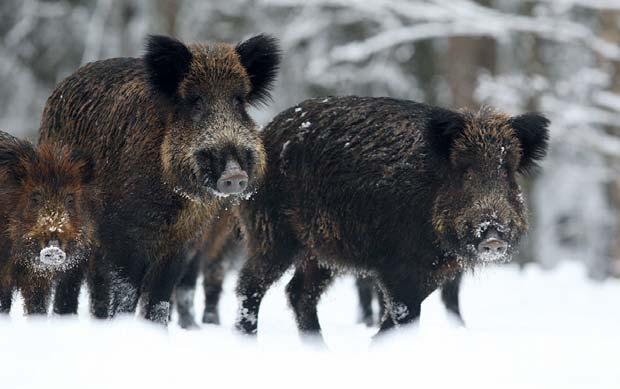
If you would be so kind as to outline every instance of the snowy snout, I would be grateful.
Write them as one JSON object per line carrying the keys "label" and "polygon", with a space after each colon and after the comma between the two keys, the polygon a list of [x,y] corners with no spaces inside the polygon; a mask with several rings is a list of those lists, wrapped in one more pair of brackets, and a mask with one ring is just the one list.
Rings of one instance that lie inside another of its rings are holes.
{"label": "snowy snout", "polygon": [[479,254],[487,254],[504,255],[507,251],[508,246],[507,242],[501,239],[500,238],[496,231],[491,231],[490,233],[486,234],[485,238],[480,242],[478,246],[478,250]]}
{"label": "snowy snout", "polygon": [[508,258],[509,245],[507,241],[503,238],[501,233],[495,228],[489,228],[482,234],[481,239],[477,246],[477,256],[479,261],[486,262],[492,262],[503,261]]}
{"label": "snowy snout", "polygon": [[63,264],[66,260],[67,256],[65,252],[61,249],[59,240],[50,240],[46,246],[40,252],[39,258],[42,263],[46,265],[59,265]]}

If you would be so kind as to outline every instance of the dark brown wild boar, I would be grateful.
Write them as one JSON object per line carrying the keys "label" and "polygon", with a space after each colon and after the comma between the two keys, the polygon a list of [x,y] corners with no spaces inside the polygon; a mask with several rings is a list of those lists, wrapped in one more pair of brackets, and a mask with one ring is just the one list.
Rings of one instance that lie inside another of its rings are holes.
{"label": "dark brown wild boar", "polygon": [[409,101],[386,98],[336,97],[308,100],[278,115],[262,132],[269,166],[261,188],[251,200],[241,203],[241,213],[248,240],[248,259],[241,272],[237,290],[241,302],[237,328],[247,334],[256,333],[259,306],[266,291],[293,264],[297,271],[286,289],[301,332],[309,334],[321,334],[316,308],[319,298],[338,270],[348,270],[376,277],[383,294],[387,312],[382,321],[380,333],[396,325],[411,323],[419,317],[421,303],[430,293],[465,270],[481,264],[507,260],[527,228],[526,207],[516,177],[532,169],[545,154],[548,141],[548,120],[539,114],[531,113],[513,117],[490,109],[458,112]]}

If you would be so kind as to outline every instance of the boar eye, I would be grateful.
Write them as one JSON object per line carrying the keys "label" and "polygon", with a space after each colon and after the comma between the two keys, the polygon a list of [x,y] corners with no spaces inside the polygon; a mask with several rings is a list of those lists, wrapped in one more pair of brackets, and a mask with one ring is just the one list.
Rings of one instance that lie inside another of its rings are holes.
{"label": "boar eye", "polygon": [[34,192],[31,197],[31,200],[32,204],[36,206],[40,204],[42,200],[42,196],[40,192]]}
{"label": "boar eye", "polygon": [[200,95],[192,95],[188,97],[187,101],[190,106],[195,106],[199,104],[201,102],[202,98]]}
{"label": "boar eye", "polygon": [[73,206],[74,204],[75,199],[73,194],[68,194],[65,199],[65,202],[67,206]]}
{"label": "boar eye", "polygon": [[236,107],[240,109],[245,109],[247,103],[244,97],[242,96],[235,96],[233,99],[233,101]]}

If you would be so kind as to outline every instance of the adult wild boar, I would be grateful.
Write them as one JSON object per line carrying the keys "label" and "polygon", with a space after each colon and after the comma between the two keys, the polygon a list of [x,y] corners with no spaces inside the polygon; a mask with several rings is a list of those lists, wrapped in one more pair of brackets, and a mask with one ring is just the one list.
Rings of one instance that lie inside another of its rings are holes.
{"label": "adult wild boar", "polygon": [[249,258],[241,272],[237,290],[241,304],[237,326],[244,333],[256,332],[259,306],[267,289],[294,263],[297,269],[287,288],[287,294],[301,331],[311,334],[321,333],[316,308],[318,300],[337,270],[346,269],[375,276],[381,288],[388,313],[381,324],[380,332],[419,318],[421,302],[434,290],[464,270],[479,264],[507,260],[526,229],[526,206],[516,179],[518,174],[529,172],[546,153],[548,139],[548,121],[541,114],[531,113],[513,117],[490,109],[457,112],[414,102],[385,98],[338,97],[308,100],[278,115],[262,132],[269,165],[261,189],[250,201],[241,204],[241,213],[247,232]]}
{"label": "adult wild boar", "polygon": [[19,289],[24,298],[25,310],[28,314],[47,314],[51,293],[55,286],[54,312],[60,314],[77,313],[78,297],[88,259],[97,242],[94,218],[100,207],[99,201],[100,193],[93,180],[93,160],[87,156],[63,146],[52,144],[40,144],[37,148],[28,142],[19,140],[5,133],[0,132],[0,261],[0,312],[8,313],[11,307],[13,291]]}
{"label": "adult wild boar", "polygon": [[251,193],[265,166],[265,154],[255,124],[246,111],[248,105],[265,102],[277,72],[280,51],[274,38],[258,35],[236,45],[195,43],[187,45],[169,37],[153,36],[148,39],[145,55],[141,58],[115,58],[87,64],[59,84],[47,102],[41,124],[41,136],[44,141],[61,141],[92,153],[97,164],[97,179],[104,190],[102,215],[99,220],[101,248],[96,254],[90,274],[91,310],[96,317],[107,318],[121,312],[133,312],[140,298],[143,316],[153,321],[166,324],[169,318],[171,294],[184,266],[186,242],[195,240],[224,201]]}

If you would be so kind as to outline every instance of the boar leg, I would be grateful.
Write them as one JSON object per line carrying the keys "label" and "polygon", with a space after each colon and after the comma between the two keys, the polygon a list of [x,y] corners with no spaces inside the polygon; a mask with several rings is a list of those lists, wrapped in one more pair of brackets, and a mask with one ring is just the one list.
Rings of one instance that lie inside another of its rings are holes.
{"label": "boar leg", "polygon": [[90,309],[91,313],[95,318],[102,319],[106,319],[112,317],[111,300],[112,296],[111,285],[111,272],[109,269],[110,266],[104,261],[101,251],[97,250],[93,255],[93,260],[91,261],[87,279],[90,299]]}
{"label": "boar leg", "polygon": [[372,302],[373,298],[374,280],[368,277],[359,276],[356,280],[356,286],[358,294],[359,299],[360,315],[359,322],[363,323],[370,327],[374,324],[373,315]]}
{"label": "boar leg", "polygon": [[375,290],[376,295],[379,308],[378,317],[377,323],[379,324],[383,321],[382,320],[386,315],[387,314],[386,305],[384,301],[384,296],[382,291],[375,279],[374,287],[375,286],[374,290]]}
{"label": "boar leg", "polygon": [[[13,269],[7,262],[0,264],[0,314],[5,313],[11,312],[11,304],[13,301],[13,288],[14,290],[13,281]],[[0,261],[4,262],[6,258],[0,258]]]}
{"label": "boar leg", "polygon": [[462,275],[461,273],[458,273],[456,277],[452,280],[448,282],[442,287],[442,291],[441,296],[444,304],[447,309],[453,316],[456,320],[459,325],[465,325],[461,314],[460,308],[459,293]]}
{"label": "boar leg", "polygon": [[13,284],[12,269],[7,265],[3,265],[5,266],[0,266],[0,314],[6,314],[10,313],[10,308],[11,310],[13,292],[14,288]]}
{"label": "boar leg", "polygon": [[199,266],[202,256],[200,251],[195,251],[187,263],[182,276],[178,284],[175,289],[175,296],[174,300],[177,306],[178,318],[179,326],[185,329],[197,328],[198,326],[195,320],[194,313],[194,299],[197,280],[199,270]]}
{"label": "boar leg", "polygon": [[164,325],[168,324],[170,317],[170,309],[172,294],[183,273],[185,262],[183,258],[186,255],[182,249],[182,256],[172,254],[164,257],[151,263],[147,270],[144,280],[142,289],[143,299],[142,314],[148,320]]}
{"label": "boar leg", "polygon": [[320,266],[316,260],[307,260],[298,266],[293,277],[287,286],[286,290],[290,306],[294,311],[297,324],[299,329],[303,334],[321,338],[321,329],[317,313],[317,305],[322,294],[331,283],[334,277],[334,273],[331,269]]}
{"label": "boar leg", "polygon": [[266,292],[274,282],[278,280],[288,268],[292,265],[295,256],[298,251],[296,247],[286,245],[285,242],[290,242],[290,239],[280,241],[281,245],[271,250],[266,250],[265,254],[255,254],[250,256],[244,265],[240,273],[237,288],[237,294],[239,301],[239,310],[236,325],[237,330],[245,334],[256,334],[260,304]]}
{"label": "boar leg", "polygon": [[9,287],[0,287],[0,314],[6,314],[10,313],[12,301],[13,289]]}
{"label": "boar leg", "polygon": [[214,258],[206,258],[203,268],[203,282],[205,298],[205,306],[202,321],[207,324],[220,324],[218,308],[219,301],[222,290],[222,286],[225,274],[224,267],[224,255],[221,254]]}
{"label": "boar leg", "polygon": [[384,319],[379,330],[380,335],[395,326],[410,324],[415,322],[419,319],[422,301],[436,288],[431,287],[427,281],[418,279],[414,276],[404,276],[405,272],[391,272],[388,274],[380,274],[380,280],[386,308],[388,314]]}
{"label": "boar leg", "polygon": [[58,282],[55,292],[53,312],[57,314],[77,314],[79,296],[84,276],[84,267],[78,266],[62,275]]}
{"label": "boar leg", "polygon": [[51,286],[49,282],[36,280],[29,280],[20,288],[24,301],[24,307],[27,315],[47,315],[51,292]]}
{"label": "boar leg", "polygon": [[[128,256],[129,251],[123,246],[114,251],[104,253],[98,249],[93,255],[88,274],[88,284],[90,295],[90,307],[91,313],[95,318],[102,319],[112,318],[118,313],[131,313],[135,311],[139,295],[139,289],[141,272],[136,269],[128,269],[124,264],[133,262]],[[118,253],[125,251],[124,256]]]}

